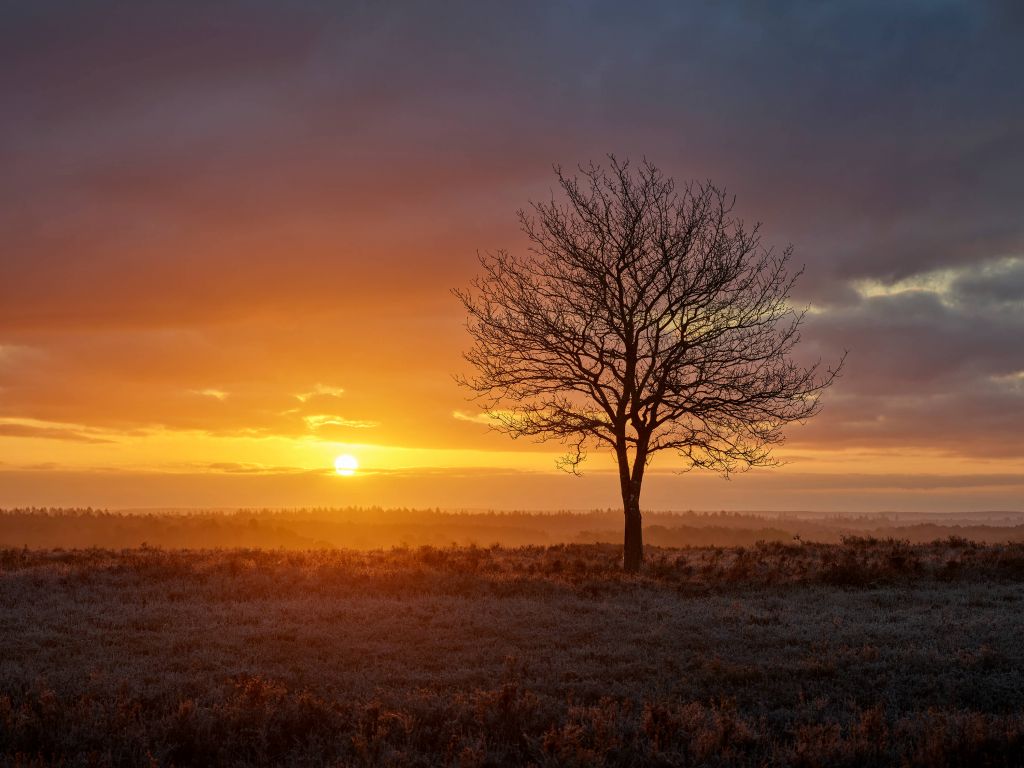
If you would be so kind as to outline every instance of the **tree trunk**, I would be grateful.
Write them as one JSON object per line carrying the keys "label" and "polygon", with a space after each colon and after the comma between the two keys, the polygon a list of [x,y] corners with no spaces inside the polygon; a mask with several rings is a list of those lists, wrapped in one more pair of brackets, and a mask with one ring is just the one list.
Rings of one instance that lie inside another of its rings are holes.
{"label": "tree trunk", "polygon": [[637,452],[631,468],[625,436],[621,433],[617,442],[616,451],[618,460],[620,484],[624,511],[624,529],[623,570],[634,574],[640,570],[643,559],[642,520],[640,509],[640,499],[643,476],[647,453],[647,440],[638,441]]}
{"label": "tree trunk", "polygon": [[639,572],[643,559],[642,520],[639,503],[639,487],[632,487],[623,492],[623,498],[625,518],[624,535],[623,567],[626,572]]}

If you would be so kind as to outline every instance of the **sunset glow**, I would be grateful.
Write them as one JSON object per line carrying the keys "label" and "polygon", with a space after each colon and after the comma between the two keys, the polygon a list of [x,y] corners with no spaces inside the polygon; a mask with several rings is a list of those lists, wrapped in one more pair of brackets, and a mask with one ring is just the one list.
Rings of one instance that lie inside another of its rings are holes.
{"label": "sunset glow", "polygon": [[[679,181],[710,178],[737,195],[736,210],[777,249],[793,243],[795,265],[806,265],[793,306],[808,307],[802,350],[807,359],[850,355],[818,418],[788,430],[781,468],[718,479],[659,455],[644,491],[656,509],[818,509],[839,511],[1004,509],[1024,507],[1024,297],[1024,243],[1019,218],[1021,159],[1011,133],[1024,99],[1015,99],[1018,47],[995,16],[948,11],[949,36],[990,30],[985,57],[951,55],[942,34],[922,35],[903,55],[889,55],[894,38],[859,11],[736,15],[664,5],[631,15],[605,6],[580,19],[567,8],[502,9],[489,14],[272,4],[221,13],[203,6],[121,9],[92,34],[84,10],[11,12],[3,25],[5,77],[0,275],[0,506],[78,504],[119,507],[372,504],[549,509],[615,505],[614,465],[608,453],[592,452],[577,478],[557,471],[559,444],[504,439],[453,380],[466,372],[464,312],[450,292],[473,278],[477,252],[527,251],[515,212],[552,193],[552,163],[571,169],[611,152],[652,160]],[[851,49],[868,55],[863,71],[848,66]]]}

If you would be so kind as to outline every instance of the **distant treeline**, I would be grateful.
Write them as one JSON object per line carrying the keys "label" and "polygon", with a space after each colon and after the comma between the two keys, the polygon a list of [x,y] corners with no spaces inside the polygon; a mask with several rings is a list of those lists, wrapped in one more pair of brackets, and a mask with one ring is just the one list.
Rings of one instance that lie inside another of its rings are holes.
{"label": "distant treeline", "polygon": [[[171,548],[341,548],[372,549],[402,546],[467,544],[517,546],[568,543],[621,543],[622,512],[615,510],[541,513],[525,512],[452,513],[437,509],[371,508],[276,510],[117,512],[90,509],[29,509],[0,510],[0,547],[59,548],[129,548],[147,546]],[[766,516],[746,513],[646,513],[645,537],[648,544],[659,546],[748,546],[759,542],[805,541],[835,543],[850,535],[901,539],[917,544],[954,536],[985,543],[1024,542],[1024,525],[918,523],[902,525],[872,516],[809,519],[776,515]]]}

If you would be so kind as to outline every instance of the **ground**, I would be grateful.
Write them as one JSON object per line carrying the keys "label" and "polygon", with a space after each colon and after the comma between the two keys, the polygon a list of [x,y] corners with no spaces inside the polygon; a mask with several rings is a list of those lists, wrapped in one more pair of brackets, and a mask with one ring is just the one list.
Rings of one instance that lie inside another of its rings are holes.
{"label": "ground", "polygon": [[644,574],[634,578],[618,571],[616,547],[599,545],[519,548],[408,548],[385,551],[156,550],[1,551],[0,556],[0,764],[315,765],[386,764],[689,765],[1017,765],[1024,761],[1024,545],[977,546],[957,539],[926,545],[850,538],[843,545],[765,545],[749,548],[651,549]]}

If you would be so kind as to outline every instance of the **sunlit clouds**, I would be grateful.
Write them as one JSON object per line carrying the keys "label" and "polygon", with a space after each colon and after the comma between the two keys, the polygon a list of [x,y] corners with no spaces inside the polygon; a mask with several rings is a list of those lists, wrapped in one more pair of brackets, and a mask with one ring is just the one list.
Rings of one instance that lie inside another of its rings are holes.
{"label": "sunlit clouds", "polygon": [[890,281],[874,278],[855,279],[850,283],[862,299],[922,294],[934,296],[943,306],[960,308],[968,311],[981,312],[1007,304],[1020,311],[1024,310],[1024,257],[1013,256],[985,260],[978,263],[921,272]]}
{"label": "sunlit clouds", "polygon": [[205,388],[207,389],[195,390],[189,390],[194,394],[205,397],[209,397],[219,401],[223,401],[228,397],[229,393],[222,390],[211,388]]}
{"label": "sunlit clouds", "polygon": [[312,398],[318,396],[325,396],[335,398],[340,398],[344,393],[344,389],[340,387],[317,384],[311,390],[304,392],[295,394],[295,398],[302,403],[306,403]]}
{"label": "sunlit clouds", "polygon": [[368,429],[378,426],[378,422],[363,420],[348,419],[340,416],[328,414],[316,414],[304,416],[303,419],[311,431],[319,430],[325,427],[348,427],[358,429]]}

